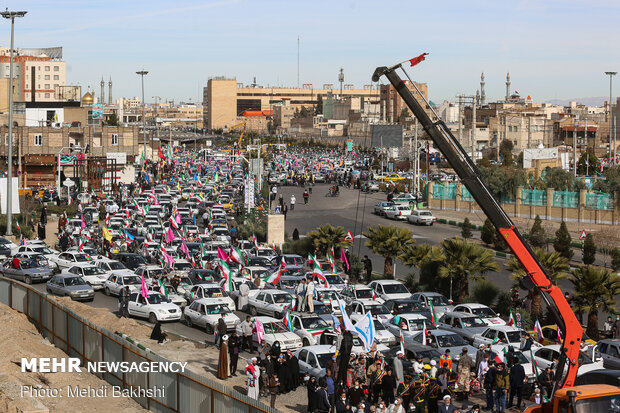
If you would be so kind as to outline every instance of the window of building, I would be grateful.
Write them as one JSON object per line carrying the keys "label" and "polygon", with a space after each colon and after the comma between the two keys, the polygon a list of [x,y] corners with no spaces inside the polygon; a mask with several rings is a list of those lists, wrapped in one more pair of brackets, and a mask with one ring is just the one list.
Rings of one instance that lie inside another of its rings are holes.
{"label": "window of building", "polygon": [[45,98],[50,98],[50,93],[45,93]]}
{"label": "window of building", "polygon": [[59,66],[54,66],[54,71],[59,71]]}
{"label": "window of building", "polygon": [[514,132],[517,132],[518,131],[518,127],[516,126],[514,126]]}
{"label": "window of building", "polygon": [[508,126],[508,131],[511,132],[512,132],[513,129],[512,126]]}
{"label": "window of building", "polygon": [[50,71],[50,66],[45,66],[45,71]]}
{"label": "window of building", "polygon": [[50,80],[50,75],[45,75],[45,80]]}
{"label": "window of building", "polygon": [[54,80],[59,80],[59,75],[54,75]]}
{"label": "window of building", "polygon": [[35,135],[34,136],[34,145],[37,146],[42,146],[42,136],[41,134],[37,134]]}
{"label": "window of building", "polygon": [[44,88],[48,90],[50,89],[50,84],[45,84],[45,87]]}
{"label": "window of building", "polygon": [[7,146],[8,146],[8,133],[5,133],[4,138],[5,138],[4,141],[4,145]]}
{"label": "window of building", "polygon": [[111,134],[111,145],[118,145],[119,143],[119,139],[118,134]]}
{"label": "window of building", "polygon": [[58,84],[54,84],[54,90],[56,90],[57,89],[59,85]]}

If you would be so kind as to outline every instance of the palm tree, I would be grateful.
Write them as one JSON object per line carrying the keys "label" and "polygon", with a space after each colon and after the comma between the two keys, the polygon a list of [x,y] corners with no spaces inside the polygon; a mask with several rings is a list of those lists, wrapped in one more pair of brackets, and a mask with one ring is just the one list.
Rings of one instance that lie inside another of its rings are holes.
{"label": "palm tree", "polygon": [[[534,248],[534,252],[538,260],[546,271],[546,273],[552,284],[557,285],[558,280],[567,278],[569,268],[568,260],[558,252],[547,252],[541,248]],[[510,276],[512,280],[518,282],[520,287],[524,289],[528,289],[526,281],[527,273],[515,256],[506,261],[506,267],[512,272]],[[529,295],[531,299],[531,305],[530,312],[532,319],[541,318],[543,313],[542,300],[542,296],[539,288],[534,287],[529,290]]]}
{"label": "palm tree", "polygon": [[398,257],[404,248],[414,243],[411,230],[394,226],[384,226],[380,225],[377,227],[371,227],[363,234],[367,239],[366,246],[370,248],[377,254],[383,256],[385,260],[384,265],[384,276],[391,276],[393,272],[393,258]]}
{"label": "palm tree", "polygon": [[329,224],[327,224],[317,228],[316,230],[308,232],[307,236],[312,240],[314,246],[321,254],[325,255],[329,249],[333,246],[335,250],[340,248],[350,246],[352,242],[345,240],[346,234],[342,226],[334,227]]}
{"label": "palm tree", "polygon": [[398,258],[406,265],[412,267],[417,267],[419,270],[419,284],[423,290],[442,292],[444,289],[442,283],[437,281],[439,264],[443,261],[444,256],[440,246],[432,246],[428,244],[412,244],[403,248]]}
{"label": "palm tree", "polygon": [[488,249],[481,246],[460,238],[444,240],[441,244],[444,257],[439,269],[439,276],[450,279],[450,299],[452,299],[452,284],[455,280],[458,284],[458,298],[459,302],[465,301],[469,294],[469,282],[470,278],[474,280],[482,279],[487,272],[492,271],[497,271],[501,270],[494,258],[494,254]]}
{"label": "palm tree", "polygon": [[599,340],[598,319],[598,311],[602,310],[608,313],[617,314],[618,310],[616,306],[615,298],[620,292],[620,276],[610,272],[602,268],[587,266],[582,268],[578,268],[572,271],[570,281],[575,286],[574,300],[575,310],[579,311],[588,312],[588,318],[586,334],[594,340]]}

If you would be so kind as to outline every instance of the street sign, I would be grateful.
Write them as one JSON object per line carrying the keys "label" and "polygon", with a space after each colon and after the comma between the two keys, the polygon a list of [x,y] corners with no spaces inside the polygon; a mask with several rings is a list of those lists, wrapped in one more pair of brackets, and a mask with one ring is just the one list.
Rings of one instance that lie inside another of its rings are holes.
{"label": "street sign", "polygon": [[75,185],[75,182],[71,180],[68,179],[63,182],[63,185],[67,187],[71,187]]}
{"label": "street sign", "polygon": [[579,240],[584,241],[586,239],[587,235],[586,231],[584,230],[586,229],[582,230],[581,234],[579,238]]}
{"label": "street sign", "polygon": [[345,241],[353,241],[353,239],[354,239],[351,231],[349,231],[351,230],[347,231],[347,233],[345,237]]}
{"label": "street sign", "polygon": [[276,206],[274,209],[274,213],[276,214],[280,214],[281,212],[281,208],[280,206]]}

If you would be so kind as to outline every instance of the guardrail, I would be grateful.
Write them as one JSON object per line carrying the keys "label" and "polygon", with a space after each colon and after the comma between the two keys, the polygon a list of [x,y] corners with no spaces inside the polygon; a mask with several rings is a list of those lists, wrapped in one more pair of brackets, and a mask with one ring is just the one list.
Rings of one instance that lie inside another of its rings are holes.
{"label": "guardrail", "polygon": [[[89,362],[169,362],[144,346],[136,346],[131,340],[95,325],[61,304],[50,298],[46,294],[18,281],[0,277],[0,302],[28,316],[44,337],[71,357],[80,358],[82,366]],[[164,389],[161,396],[156,394],[152,397],[132,397],[141,406],[154,412],[203,413],[229,412],[242,413],[277,413],[278,411],[221,384],[187,370],[182,373],[165,372],[149,373],[101,373],[95,374],[112,385],[121,386],[125,389],[152,388],[156,386]]]}

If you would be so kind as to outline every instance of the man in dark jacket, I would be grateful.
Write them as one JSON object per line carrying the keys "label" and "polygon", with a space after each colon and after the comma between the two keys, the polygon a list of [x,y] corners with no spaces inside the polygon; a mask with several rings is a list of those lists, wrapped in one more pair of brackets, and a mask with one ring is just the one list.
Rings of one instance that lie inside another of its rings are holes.
{"label": "man in dark jacket", "polygon": [[354,386],[350,387],[348,391],[348,397],[349,401],[352,406],[358,406],[361,401],[364,394],[364,392],[360,385],[360,383],[359,379],[355,379]]}
{"label": "man in dark jacket", "polygon": [[325,378],[320,378],[319,385],[316,391],[317,413],[328,413],[331,409],[331,404],[329,403],[328,396],[326,388],[327,387],[327,383]]}
{"label": "man in dark jacket", "polygon": [[497,370],[496,371],[495,365],[493,361],[489,360],[489,366],[487,370],[484,374],[483,383],[486,395],[486,399],[487,403],[486,410],[493,410],[494,406],[494,399],[493,395],[495,378]]}
{"label": "man in dark jacket", "polygon": [[372,262],[366,254],[362,260],[366,274],[366,280],[370,282],[372,278]]}
{"label": "man in dark jacket", "polygon": [[119,292],[119,305],[120,303],[119,312],[119,317],[129,317],[128,310],[128,305],[130,294],[129,288],[127,285],[124,289],[123,287]]}
{"label": "man in dark jacket", "polygon": [[522,365],[518,363],[518,358],[516,356],[512,366],[510,369],[510,393],[509,402],[507,407],[509,408],[513,406],[513,400],[516,393],[517,396],[517,407],[521,409],[522,394],[524,385],[527,381],[524,369]]}
{"label": "man in dark jacket", "polygon": [[350,402],[347,397],[346,392],[343,391],[338,399],[335,404],[336,413],[344,413],[351,412],[351,406]]}
{"label": "man in dark jacket", "polygon": [[214,341],[215,346],[219,349],[219,345],[221,344],[221,340],[224,335],[226,335],[227,329],[226,324],[224,319],[225,315],[223,312],[218,320],[216,328],[215,337],[215,343]]}
{"label": "man in dark jacket", "polygon": [[230,373],[232,376],[236,376],[237,365],[239,356],[240,349],[241,339],[237,336],[236,331],[233,331],[229,339],[228,344],[229,355],[230,363]]}

